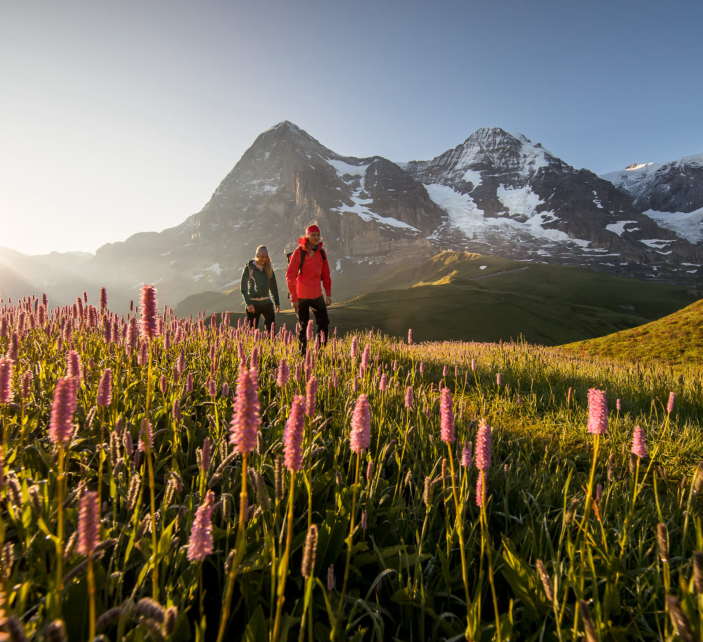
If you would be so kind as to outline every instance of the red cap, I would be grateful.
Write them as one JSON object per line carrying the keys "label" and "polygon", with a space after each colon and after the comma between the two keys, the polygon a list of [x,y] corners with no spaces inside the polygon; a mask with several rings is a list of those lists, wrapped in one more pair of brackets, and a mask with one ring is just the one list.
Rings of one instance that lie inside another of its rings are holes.
{"label": "red cap", "polygon": [[306,234],[314,233],[315,232],[320,233],[320,230],[318,226],[313,224],[313,225],[308,226],[306,229]]}

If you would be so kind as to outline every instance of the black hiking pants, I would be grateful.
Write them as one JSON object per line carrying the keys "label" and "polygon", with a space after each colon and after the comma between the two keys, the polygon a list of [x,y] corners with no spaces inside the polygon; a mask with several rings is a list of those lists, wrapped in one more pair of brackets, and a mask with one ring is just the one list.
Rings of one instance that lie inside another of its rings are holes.
{"label": "black hiking pants", "polygon": [[259,324],[260,317],[263,315],[265,327],[266,331],[270,333],[271,326],[275,321],[275,310],[273,302],[270,299],[265,301],[251,301],[255,311],[252,313],[247,310],[246,314],[247,318],[247,323],[250,327],[257,328]]}
{"label": "black hiking pants", "polygon": [[305,354],[307,347],[307,326],[310,319],[310,310],[312,309],[314,313],[317,326],[317,335],[324,334],[321,338],[321,343],[326,343],[328,338],[329,330],[329,319],[324,298],[321,296],[314,299],[298,299],[298,320],[300,325],[299,338],[299,342],[301,353]]}

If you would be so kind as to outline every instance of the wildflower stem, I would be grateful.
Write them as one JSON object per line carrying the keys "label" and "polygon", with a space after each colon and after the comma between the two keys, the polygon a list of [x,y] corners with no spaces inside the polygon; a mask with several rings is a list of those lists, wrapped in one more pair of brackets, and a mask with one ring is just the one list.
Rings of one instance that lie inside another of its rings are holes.
{"label": "wildflower stem", "polygon": [[[483,537],[485,541],[485,547],[488,565],[488,575],[491,588],[492,597],[495,615],[497,640],[501,642],[501,635],[500,618],[493,574],[492,557],[491,549],[492,547],[489,537],[485,497],[486,493],[486,485],[484,479],[483,489],[484,501],[483,499],[481,511],[484,530]],[[485,474],[482,470],[480,474]]]}
{"label": "wildflower stem", "polygon": [[244,452],[242,456],[242,474],[240,498],[239,522],[237,536],[235,542],[235,553],[230,568],[227,589],[217,638],[217,642],[222,642],[225,633],[230,611],[235,579],[237,574],[239,563],[243,557],[246,540],[245,533],[246,524],[247,498],[246,483],[247,477],[248,453]]}
{"label": "wildflower stem", "polygon": [[57,537],[56,544],[56,611],[60,617],[61,611],[61,599],[63,588],[63,561],[64,549],[63,545],[64,533],[64,510],[63,506],[64,500],[64,490],[63,486],[64,482],[64,450],[63,445],[60,441],[58,444],[58,477],[57,481],[58,491]]}
{"label": "wildflower stem", "polygon": [[94,573],[92,551],[88,556],[88,582],[89,604],[89,640],[95,640],[96,620],[95,595],[95,582]]}
{"label": "wildflower stem", "polygon": [[146,423],[145,429],[147,434],[143,436],[145,446],[150,490],[150,516],[152,547],[152,589],[153,599],[158,602],[159,598],[158,570],[157,551],[157,532],[155,498],[155,486],[151,447],[151,435],[149,429],[149,410],[152,380],[152,351],[151,341],[148,344],[148,370],[145,417]]}
{"label": "wildflower stem", "polygon": [[103,463],[103,454],[104,432],[104,418],[105,410],[104,406],[101,406],[101,417],[100,440],[98,458],[99,465],[98,474],[98,507],[102,507],[102,485]]}
{"label": "wildflower stem", "polygon": [[577,536],[577,540],[587,523],[589,517],[593,494],[593,485],[598,454],[600,435],[595,433],[594,438],[594,444],[592,464],[589,480],[587,491],[586,504],[584,510],[584,515]]}
{"label": "wildflower stem", "polygon": [[276,614],[272,638],[272,642],[277,642],[280,636],[281,616],[283,604],[285,600],[285,586],[287,577],[290,549],[292,540],[293,520],[294,491],[295,487],[295,472],[291,471],[291,477],[286,538],[286,546],[279,570]]}
{"label": "wildflower stem", "polygon": [[347,555],[342,589],[339,603],[337,616],[330,638],[332,642],[335,640],[339,629],[343,606],[344,598],[348,580],[352,549],[352,545],[354,529],[354,524],[356,501],[358,489],[359,471],[361,454],[357,452],[355,477],[352,506],[351,510],[349,535],[347,539]]}
{"label": "wildflower stem", "polygon": [[470,604],[467,568],[464,546],[463,527],[463,522],[461,514],[461,509],[456,488],[455,472],[454,459],[450,443],[447,442],[448,453],[450,461],[452,480],[452,490],[454,499],[456,515],[456,523],[462,566],[462,579],[464,584],[467,614],[468,619]]}

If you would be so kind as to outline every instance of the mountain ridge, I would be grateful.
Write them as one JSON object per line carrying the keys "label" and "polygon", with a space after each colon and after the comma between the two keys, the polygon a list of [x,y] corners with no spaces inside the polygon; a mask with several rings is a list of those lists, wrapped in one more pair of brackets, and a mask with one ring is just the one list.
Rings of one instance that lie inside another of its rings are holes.
{"label": "mountain ridge", "polygon": [[[380,156],[360,158],[338,154],[290,121],[283,121],[261,133],[221,181],[201,211],[160,232],[142,232],[120,242],[102,245],[86,268],[92,287],[109,286],[123,305],[142,282],[156,282],[164,300],[172,305],[189,295],[211,290],[226,291],[237,284],[243,265],[261,242],[267,244],[276,263],[313,219],[321,225],[333,269],[335,295],[349,296],[363,292],[364,283],[396,265],[417,263],[445,248],[494,255],[529,261],[588,266],[609,273],[673,282],[697,283],[703,263],[703,251],[634,208],[632,198],[589,170],[576,170],[537,143],[498,127],[477,129],[464,142],[430,160],[396,163]],[[31,285],[46,281],[37,262],[26,256],[13,262]],[[61,273],[61,298],[70,287],[70,274]],[[681,263],[695,265],[696,270],[681,270]]]}

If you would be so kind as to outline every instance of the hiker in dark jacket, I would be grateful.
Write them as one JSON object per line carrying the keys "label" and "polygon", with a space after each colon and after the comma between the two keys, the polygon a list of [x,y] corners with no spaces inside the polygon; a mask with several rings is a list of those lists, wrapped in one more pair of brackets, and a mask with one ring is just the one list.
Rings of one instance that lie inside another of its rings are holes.
{"label": "hiker in dark jacket", "polygon": [[[247,323],[254,328],[258,327],[260,318],[263,314],[266,331],[270,332],[272,326],[275,321],[275,313],[280,312],[280,303],[276,280],[267,248],[262,245],[257,248],[255,259],[248,262],[242,273],[240,289],[246,306]],[[271,302],[270,294],[274,298]]]}
{"label": "hiker in dark jacket", "polygon": [[[300,327],[299,334],[300,351],[305,354],[307,346],[307,326],[310,319],[310,310],[313,310],[318,327],[317,332],[323,344],[327,342],[329,326],[327,307],[331,302],[331,276],[326,254],[320,236],[320,228],[316,225],[309,225],[306,230],[306,236],[300,238],[298,246],[290,257],[286,274],[287,284],[292,304],[297,313]],[[323,298],[322,287],[327,295]]]}

